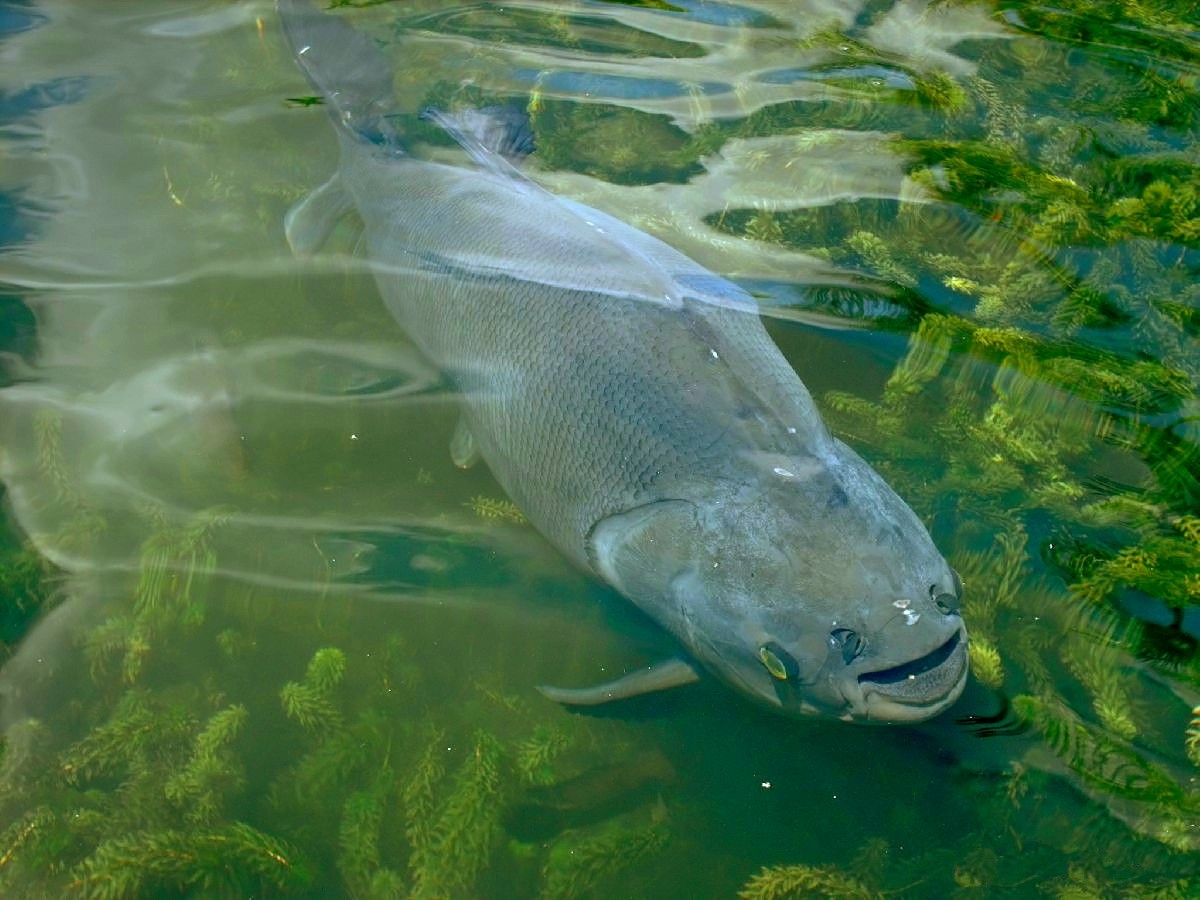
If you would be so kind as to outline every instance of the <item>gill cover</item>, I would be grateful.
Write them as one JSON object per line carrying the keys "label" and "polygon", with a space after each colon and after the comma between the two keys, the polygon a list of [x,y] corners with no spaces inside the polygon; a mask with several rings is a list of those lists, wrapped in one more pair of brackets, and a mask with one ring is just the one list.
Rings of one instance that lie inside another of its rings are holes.
{"label": "gill cover", "polygon": [[702,528],[695,504],[682,500],[663,500],[602,519],[591,531],[588,550],[591,562],[598,574],[619,591],[644,603],[663,593],[663,587],[684,576],[695,564],[695,555],[692,551],[701,538]]}
{"label": "gill cover", "polygon": [[[826,636],[817,629],[804,629],[790,641],[790,651],[756,626],[747,568],[752,551],[743,544],[730,555],[719,554],[719,548],[738,546],[739,535],[728,534],[729,525],[721,515],[689,501],[664,499],[603,519],[593,528],[589,543],[589,556],[597,573],[682,641],[690,654],[725,679],[748,689],[753,694],[762,692],[746,686],[729,659],[730,654],[755,660],[753,666],[794,688],[815,681],[829,654]],[[757,560],[765,577],[770,567],[769,552],[760,547]],[[788,619],[801,622],[806,618],[802,609],[792,608]],[[767,588],[780,595],[780,584]]]}

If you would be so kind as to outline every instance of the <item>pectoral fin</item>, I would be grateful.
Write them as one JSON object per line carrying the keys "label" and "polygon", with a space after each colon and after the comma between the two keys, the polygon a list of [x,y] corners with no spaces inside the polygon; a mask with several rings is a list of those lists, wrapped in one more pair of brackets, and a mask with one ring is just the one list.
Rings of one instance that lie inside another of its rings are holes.
{"label": "pectoral fin", "polygon": [[549,699],[570,706],[596,706],[637,696],[683,686],[699,680],[700,676],[694,665],[680,658],[672,658],[653,665],[638,669],[615,680],[586,688],[561,688],[545,685],[538,686],[538,690]]}
{"label": "pectoral fin", "polygon": [[480,460],[480,453],[464,416],[460,417],[450,443],[450,452],[453,463],[459,468],[466,469],[473,467]]}
{"label": "pectoral fin", "polygon": [[327,240],[340,219],[353,210],[353,202],[341,184],[339,176],[335,173],[330,179],[292,207],[284,218],[285,236],[294,255],[302,257],[311,255],[319,250]]}

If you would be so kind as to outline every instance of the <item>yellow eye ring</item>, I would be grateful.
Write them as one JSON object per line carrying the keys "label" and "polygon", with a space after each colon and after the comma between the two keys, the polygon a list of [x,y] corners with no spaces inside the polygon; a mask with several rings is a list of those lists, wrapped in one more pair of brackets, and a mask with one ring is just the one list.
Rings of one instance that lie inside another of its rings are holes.
{"label": "yellow eye ring", "polygon": [[789,678],[788,668],[781,657],[774,650],[771,645],[767,644],[759,648],[759,657],[762,662],[770,674],[778,680],[785,681]]}

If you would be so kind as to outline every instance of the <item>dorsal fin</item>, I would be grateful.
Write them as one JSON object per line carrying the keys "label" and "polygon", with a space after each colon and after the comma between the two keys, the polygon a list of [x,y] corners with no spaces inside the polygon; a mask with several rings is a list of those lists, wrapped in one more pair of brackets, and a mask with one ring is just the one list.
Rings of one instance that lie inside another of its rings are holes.
{"label": "dorsal fin", "polygon": [[492,106],[480,109],[466,109],[450,113],[430,107],[422,111],[421,118],[431,121],[443,128],[471,157],[479,165],[496,173],[521,180],[526,178],[516,168],[534,149],[533,135],[527,114],[513,107]]}

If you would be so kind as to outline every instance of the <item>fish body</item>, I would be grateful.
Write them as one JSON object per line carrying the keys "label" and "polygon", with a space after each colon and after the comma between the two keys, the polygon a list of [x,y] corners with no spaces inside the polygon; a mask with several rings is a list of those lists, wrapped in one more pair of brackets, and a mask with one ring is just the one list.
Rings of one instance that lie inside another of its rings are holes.
{"label": "fish body", "polygon": [[300,252],[316,248],[333,219],[351,209],[360,216],[379,288],[392,315],[460,391],[465,409],[454,458],[465,464],[480,456],[533,524],[563,553],[633,601],[680,640],[687,658],[590,692],[556,692],[565,701],[592,702],[689,681],[700,667],[778,711],[866,722],[919,721],[945,709],[961,692],[967,673],[965,628],[957,611],[962,587],[916,516],[867,463],[826,429],[808,391],[766,332],[746,292],[658,240],[607,214],[546,192],[513,164],[529,149],[523,118],[509,110],[430,114],[462,144],[469,157],[459,166],[415,158],[402,148],[385,115],[392,107],[390,68],[375,45],[341,18],[317,13],[299,0],[278,0],[284,27],[299,64],[325,98],[342,148],[338,174],[288,217],[289,241]]}

